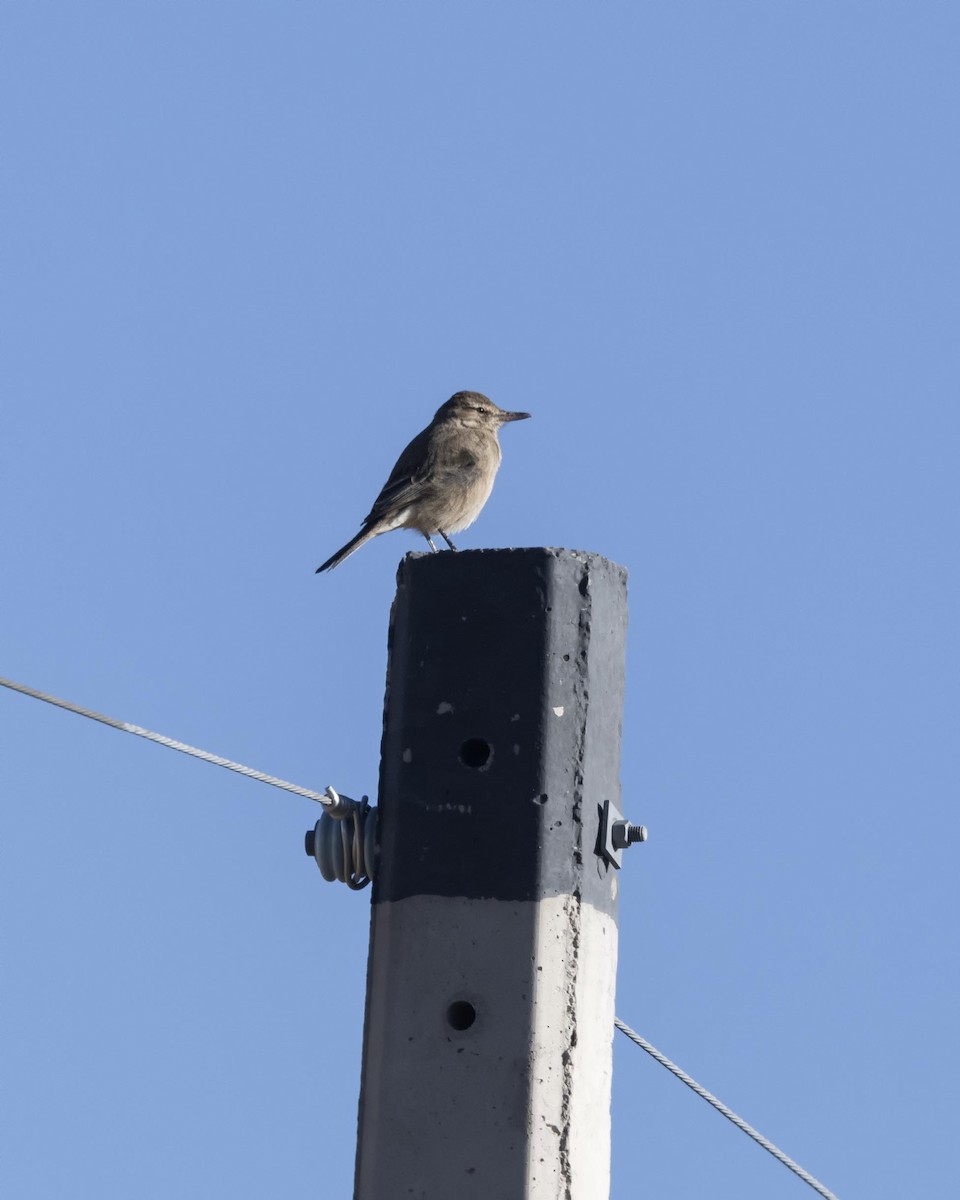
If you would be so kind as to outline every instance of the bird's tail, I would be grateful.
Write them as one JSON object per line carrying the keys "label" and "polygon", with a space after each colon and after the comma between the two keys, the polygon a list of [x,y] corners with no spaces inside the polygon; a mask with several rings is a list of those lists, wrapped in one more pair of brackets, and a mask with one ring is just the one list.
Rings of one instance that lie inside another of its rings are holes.
{"label": "bird's tail", "polygon": [[332,569],[338,565],[373,537],[382,531],[375,527],[365,527],[352,539],[321,565],[317,568],[316,573],[320,573],[327,570]]}

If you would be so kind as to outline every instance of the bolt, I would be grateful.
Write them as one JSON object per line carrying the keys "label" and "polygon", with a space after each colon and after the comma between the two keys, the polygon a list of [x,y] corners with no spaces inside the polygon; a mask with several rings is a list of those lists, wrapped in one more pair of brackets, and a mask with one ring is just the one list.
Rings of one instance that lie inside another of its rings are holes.
{"label": "bolt", "polygon": [[315,847],[316,843],[315,838],[315,829],[309,829],[305,835],[305,851],[308,857],[315,857]]}
{"label": "bolt", "polygon": [[622,849],[632,844],[647,841],[648,831],[644,825],[633,825],[627,820],[617,820],[612,827],[612,843],[615,849]]}

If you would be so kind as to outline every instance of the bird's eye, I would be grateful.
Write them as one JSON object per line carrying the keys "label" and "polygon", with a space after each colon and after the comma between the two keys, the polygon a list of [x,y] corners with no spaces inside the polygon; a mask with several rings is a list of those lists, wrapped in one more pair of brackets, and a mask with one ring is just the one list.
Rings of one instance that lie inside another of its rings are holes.
{"label": "bird's eye", "polygon": [[485,414],[489,411],[487,408],[481,405],[475,405],[475,410],[481,414]]}

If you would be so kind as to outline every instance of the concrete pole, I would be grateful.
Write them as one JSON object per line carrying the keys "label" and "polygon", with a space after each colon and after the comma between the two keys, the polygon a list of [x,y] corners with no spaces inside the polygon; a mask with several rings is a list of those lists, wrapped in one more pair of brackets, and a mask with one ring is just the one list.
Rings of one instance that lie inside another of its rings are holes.
{"label": "concrete pole", "polygon": [[373,894],[355,1200],[606,1200],[609,1194],[611,1066],[617,945],[617,874],[597,851],[603,801],[619,802],[619,762],[625,651],[626,583],[624,570],[595,555],[564,550],[532,549],[409,555],[401,565],[391,623],[379,801],[379,859]]}

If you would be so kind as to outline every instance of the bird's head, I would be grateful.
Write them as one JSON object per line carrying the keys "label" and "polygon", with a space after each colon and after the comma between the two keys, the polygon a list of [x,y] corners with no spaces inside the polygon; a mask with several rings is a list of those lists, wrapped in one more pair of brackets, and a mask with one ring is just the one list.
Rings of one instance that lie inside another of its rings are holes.
{"label": "bird's head", "polygon": [[466,428],[488,428],[495,432],[505,423],[529,418],[530,413],[506,411],[500,408],[486,396],[477,392],[463,391],[455,394],[437,411],[434,420],[438,422],[454,422]]}

